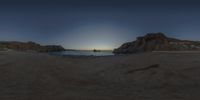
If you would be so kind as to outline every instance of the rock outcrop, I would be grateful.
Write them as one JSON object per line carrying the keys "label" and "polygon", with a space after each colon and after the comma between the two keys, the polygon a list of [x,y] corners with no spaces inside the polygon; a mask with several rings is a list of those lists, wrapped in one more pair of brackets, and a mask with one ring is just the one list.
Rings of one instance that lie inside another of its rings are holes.
{"label": "rock outcrop", "polygon": [[0,42],[0,48],[9,49],[21,51],[29,51],[44,52],[48,52],[61,51],[65,51],[65,50],[62,46],[54,45],[40,46],[42,45],[32,42],[26,42],[28,43],[22,42]]}
{"label": "rock outcrop", "polygon": [[62,46],[58,45],[48,45],[43,47],[43,49],[44,47],[43,52],[48,52],[61,51],[65,51],[65,50]]}
{"label": "rock outcrop", "polygon": [[200,43],[199,41],[195,41],[181,40],[173,38],[170,38],[166,36],[162,33],[149,33],[146,35],[141,37],[137,37],[137,39],[135,41],[126,43],[121,46],[113,51],[113,53],[118,54],[122,54],[135,53],[142,52],[159,51],[187,51],[200,50]]}

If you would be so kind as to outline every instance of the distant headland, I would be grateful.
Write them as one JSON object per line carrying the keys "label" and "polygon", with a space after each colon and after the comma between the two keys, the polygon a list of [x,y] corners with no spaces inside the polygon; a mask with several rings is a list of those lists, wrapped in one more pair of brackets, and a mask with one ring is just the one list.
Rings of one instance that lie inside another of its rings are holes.
{"label": "distant headland", "polygon": [[1,41],[0,44],[0,49],[3,50],[12,49],[10,50],[25,51],[29,51],[44,52],[48,52],[61,51],[65,51],[66,49],[59,45],[47,45],[43,46],[34,42],[22,42],[10,41],[12,42],[5,41]]}
{"label": "distant headland", "polygon": [[157,33],[149,33],[144,36],[138,37],[137,38],[135,41],[131,42],[124,43],[123,45],[113,51],[113,53],[118,54],[125,54],[136,53],[143,52],[160,51],[200,51],[200,41],[198,41],[182,40],[174,38],[170,38],[164,35],[164,33],[159,32]]}

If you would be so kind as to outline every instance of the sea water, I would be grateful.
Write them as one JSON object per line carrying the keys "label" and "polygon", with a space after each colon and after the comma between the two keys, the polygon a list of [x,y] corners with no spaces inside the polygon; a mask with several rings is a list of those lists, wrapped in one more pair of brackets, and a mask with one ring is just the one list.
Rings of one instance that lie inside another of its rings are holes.
{"label": "sea water", "polygon": [[51,52],[50,54],[54,55],[65,56],[112,56],[115,55],[111,52],[113,51],[103,51],[99,52],[87,51],[63,51],[59,52]]}

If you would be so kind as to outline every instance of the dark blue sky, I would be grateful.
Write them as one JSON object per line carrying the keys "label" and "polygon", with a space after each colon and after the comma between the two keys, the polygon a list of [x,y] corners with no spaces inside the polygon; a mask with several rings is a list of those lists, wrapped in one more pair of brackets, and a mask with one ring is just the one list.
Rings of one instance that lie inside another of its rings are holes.
{"label": "dark blue sky", "polygon": [[100,49],[111,49],[115,48],[119,46],[123,43],[129,41],[133,41],[138,36],[143,35],[150,32],[163,32],[167,34],[165,35],[182,39],[199,40],[200,38],[200,4],[198,1],[190,0],[186,1],[182,0],[136,0],[138,1],[130,0],[64,0],[66,1],[58,0],[12,0],[0,0],[0,40],[15,41],[34,41],[43,44],[62,44],[65,48],[78,49],[91,49],[95,48]]}

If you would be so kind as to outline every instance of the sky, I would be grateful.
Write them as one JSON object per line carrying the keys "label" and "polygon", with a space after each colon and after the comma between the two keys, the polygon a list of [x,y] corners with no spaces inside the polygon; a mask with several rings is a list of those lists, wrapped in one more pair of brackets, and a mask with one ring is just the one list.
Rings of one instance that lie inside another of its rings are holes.
{"label": "sky", "polygon": [[147,33],[156,32],[162,32],[166,35],[171,37],[175,37],[181,39],[196,40],[200,40],[200,2],[192,0],[186,0],[188,1],[180,0],[0,0],[0,41],[20,41],[24,42],[29,41],[33,41],[39,43],[43,45],[50,44],[61,45],[68,49],[76,49],[87,50],[96,48],[97,49],[103,49],[108,50],[113,49],[118,47],[122,44],[126,42],[133,41],[139,36],[144,35]]}

